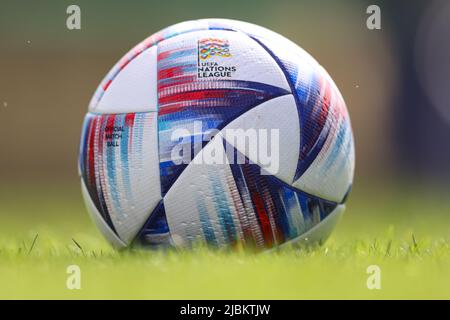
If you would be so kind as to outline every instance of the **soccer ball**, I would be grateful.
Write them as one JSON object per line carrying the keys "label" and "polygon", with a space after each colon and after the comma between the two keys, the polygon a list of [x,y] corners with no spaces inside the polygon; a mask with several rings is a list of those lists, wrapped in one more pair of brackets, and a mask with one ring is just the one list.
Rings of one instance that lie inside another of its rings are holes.
{"label": "soccer ball", "polygon": [[282,36],[256,25],[230,20],[208,19],[180,23],[167,28],[149,37],[124,56],[105,78],[92,98],[82,131],[79,165],[83,195],[91,216],[105,237],[118,249],[136,244],[151,248],[170,247],[191,247],[197,244],[219,247],[243,246],[263,250],[301,241],[316,243],[326,240],[345,208],[344,204],[351,188],[354,171],[354,150],[353,135],[345,103],[336,85],[328,74],[308,53]]}

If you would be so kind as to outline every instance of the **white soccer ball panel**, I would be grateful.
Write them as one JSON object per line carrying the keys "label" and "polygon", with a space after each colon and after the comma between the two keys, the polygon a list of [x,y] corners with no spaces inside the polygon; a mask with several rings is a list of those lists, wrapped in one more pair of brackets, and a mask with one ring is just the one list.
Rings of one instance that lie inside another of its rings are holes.
{"label": "white soccer ball panel", "polygon": [[[288,184],[292,184],[296,170],[299,153],[300,137],[299,117],[293,96],[291,95],[286,95],[265,102],[245,113],[233,121],[222,130],[221,135],[228,143],[250,159],[254,163],[262,167],[266,173],[275,176]],[[257,136],[256,141],[252,141],[252,145],[241,143],[242,139],[246,139],[247,136]],[[237,138],[232,134],[242,132],[242,134],[236,134]],[[266,135],[268,139],[260,139]]]}
{"label": "white soccer ball panel", "polygon": [[125,113],[157,111],[157,47],[155,46],[146,50],[123,67],[117,75],[113,78],[105,89],[103,95],[96,105],[90,107],[90,111],[97,113]]}
{"label": "white soccer ball panel", "polygon": [[85,140],[81,149],[80,170],[88,190],[103,218],[108,220],[109,226],[124,243],[130,244],[161,199],[160,175],[159,168],[157,125],[157,112],[137,113],[106,115],[100,115],[88,114],[85,123]]}

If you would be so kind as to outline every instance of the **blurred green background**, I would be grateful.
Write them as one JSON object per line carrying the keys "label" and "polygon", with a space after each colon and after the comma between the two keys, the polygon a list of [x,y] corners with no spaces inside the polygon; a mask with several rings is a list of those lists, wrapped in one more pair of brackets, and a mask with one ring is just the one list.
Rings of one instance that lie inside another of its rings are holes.
{"label": "blurred green background", "polygon": [[[324,1],[253,0],[201,1],[168,0],[164,1],[49,1],[2,0],[0,4],[0,151],[0,246],[0,269],[5,277],[14,267],[15,260],[1,254],[12,246],[26,252],[38,233],[40,245],[54,252],[78,250],[71,239],[90,245],[87,250],[108,251],[108,247],[90,223],[82,202],[77,171],[78,150],[81,125],[91,96],[105,74],[129,49],[154,32],[180,21],[202,18],[227,18],[248,21],[276,31],[296,42],[320,62],[330,74],[343,94],[350,112],[356,143],[356,171],[354,189],[346,214],[330,243],[334,245],[366,241],[362,248],[364,263],[370,260],[370,246],[381,238],[383,242],[377,257],[382,257],[392,239],[398,239],[396,249],[402,258],[402,248],[410,248],[413,235],[431,253],[438,243],[443,242],[439,255],[448,258],[448,241],[450,233],[450,204],[448,200],[450,189],[450,42],[450,6],[448,1]],[[66,9],[71,3],[81,6],[82,30],[72,32],[66,28]],[[369,30],[366,26],[367,8],[372,3],[381,7],[382,30]],[[430,291],[423,282],[430,265],[425,264],[404,281],[418,281],[417,296]],[[449,297],[449,293],[436,275],[437,297]],[[27,282],[22,282],[17,290],[15,296],[27,289]],[[400,275],[407,271],[402,265],[393,274]],[[49,267],[44,264],[42,272],[32,275],[40,278]],[[64,261],[76,260],[78,256],[69,254]],[[402,296],[400,291],[391,291],[391,297]],[[331,263],[339,265],[339,257]],[[37,247],[37,256],[43,254]]]}

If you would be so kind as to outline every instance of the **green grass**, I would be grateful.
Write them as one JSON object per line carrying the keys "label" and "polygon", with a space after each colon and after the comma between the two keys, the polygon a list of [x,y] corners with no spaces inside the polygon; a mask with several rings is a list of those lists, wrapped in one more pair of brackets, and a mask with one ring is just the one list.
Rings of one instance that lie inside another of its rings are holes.
{"label": "green grass", "polygon": [[[1,188],[0,203],[0,298],[44,298],[79,299],[83,298],[218,299],[263,299],[370,298],[450,298],[450,200],[446,194],[440,194],[430,189],[414,190],[406,187],[391,189],[373,187],[369,189],[356,186],[343,219],[330,240],[322,248],[288,248],[274,253],[256,254],[241,252],[215,252],[204,249],[180,252],[114,251],[102,238],[89,221],[77,189],[55,185],[36,188],[23,188],[19,187]],[[82,289],[77,292],[66,289],[67,267],[74,264],[79,265],[82,273]],[[366,286],[368,265],[379,265],[382,273],[382,289],[369,291]]]}

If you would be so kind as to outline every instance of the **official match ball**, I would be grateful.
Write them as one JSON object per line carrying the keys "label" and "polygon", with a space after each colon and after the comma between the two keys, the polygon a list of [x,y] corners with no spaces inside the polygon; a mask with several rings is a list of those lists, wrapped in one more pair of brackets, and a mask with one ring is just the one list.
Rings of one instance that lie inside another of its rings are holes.
{"label": "official match ball", "polygon": [[344,204],[351,188],[354,171],[354,147],[352,130],[344,99],[330,76],[311,56],[294,43],[267,29],[244,22],[216,19],[181,22],[151,36],[136,46],[115,65],[102,82],[91,100],[82,131],[79,166],[83,195],[91,216],[105,237],[118,249],[135,245],[153,248],[190,248],[199,244],[220,248],[237,246],[265,250],[297,242],[320,243],[326,240],[344,210]]}

